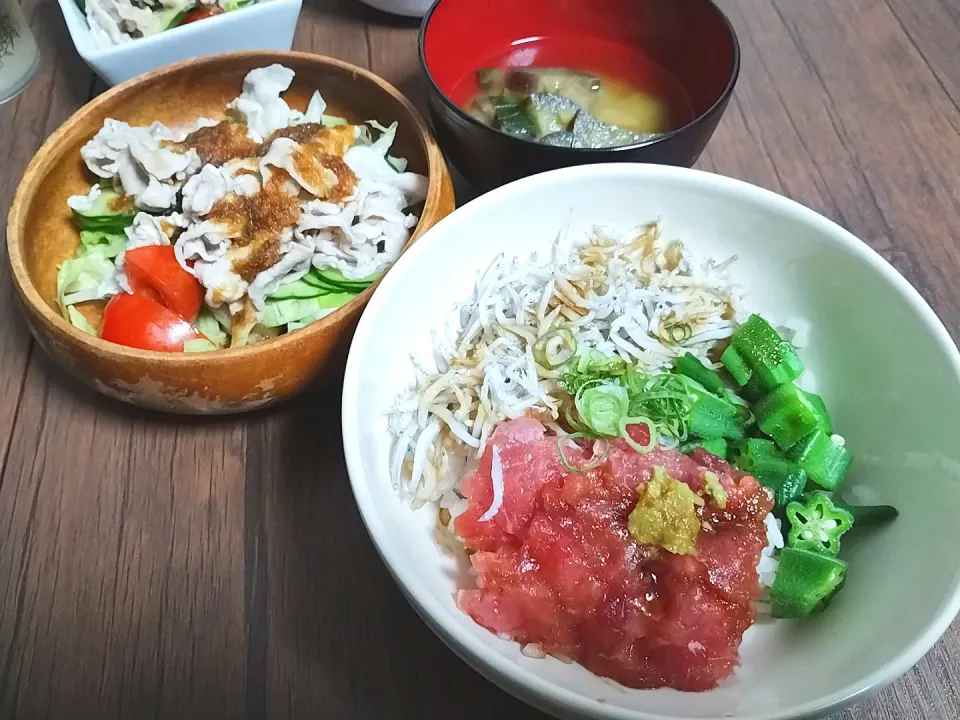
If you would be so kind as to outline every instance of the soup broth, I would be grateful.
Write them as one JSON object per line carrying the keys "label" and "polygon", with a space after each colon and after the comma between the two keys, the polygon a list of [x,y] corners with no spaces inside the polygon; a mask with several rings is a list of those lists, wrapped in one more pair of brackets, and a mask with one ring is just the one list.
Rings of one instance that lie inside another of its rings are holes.
{"label": "soup broth", "polygon": [[[582,148],[602,148],[642,142],[680,127],[693,119],[691,104],[687,94],[675,79],[636,49],[598,39],[593,42],[577,41],[575,50],[562,38],[534,38],[517,43],[487,60],[473,77],[464,78],[455,89],[455,101],[479,120],[500,131],[546,144]],[[579,59],[576,65],[566,62],[573,54]]]}

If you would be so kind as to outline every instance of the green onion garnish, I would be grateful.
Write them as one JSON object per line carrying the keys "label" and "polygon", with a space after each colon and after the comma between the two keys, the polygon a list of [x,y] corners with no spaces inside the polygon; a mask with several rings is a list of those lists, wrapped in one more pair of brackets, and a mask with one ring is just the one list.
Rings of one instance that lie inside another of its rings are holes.
{"label": "green onion garnish", "polygon": [[581,419],[590,431],[599,437],[618,437],[621,433],[621,421],[627,417],[630,400],[627,389],[613,381],[581,387],[575,398],[575,404]]}
{"label": "green onion garnish", "polygon": [[630,393],[629,415],[647,418],[652,422],[658,434],[674,438],[680,442],[686,441],[688,433],[686,423],[693,402],[684,378],[670,373],[666,373],[652,377],[647,376],[642,384],[636,383],[636,390]]}
{"label": "green onion garnish", "polygon": [[[642,417],[627,417],[622,420],[620,426],[620,435],[625,442],[638,453],[645,454],[653,450],[658,441],[657,429],[653,423],[648,418]],[[642,445],[638,443],[628,434],[628,425],[645,425],[648,430],[648,441],[646,445]]]}
{"label": "green onion garnish", "polygon": [[605,462],[609,454],[609,442],[605,440],[601,440],[602,446],[602,452],[588,463],[581,467],[574,466],[567,458],[564,453],[563,444],[565,441],[580,438],[586,438],[590,437],[584,433],[573,433],[573,434],[557,438],[557,445],[560,461],[567,471],[576,473],[589,471],[598,467]]}
{"label": "green onion garnish", "polygon": [[683,323],[677,323],[666,328],[666,333],[674,344],[679,344],[684,342],[692,337],[692,330],[689,324]]}
{"label": "green onion garnish", "polygon": [[536,342],[533,347],[533,355],[537,364],[547,369],[552,370],[564,365],[576,352],[577,346],[576,339],[568,327],[559,327],[550,331]]}

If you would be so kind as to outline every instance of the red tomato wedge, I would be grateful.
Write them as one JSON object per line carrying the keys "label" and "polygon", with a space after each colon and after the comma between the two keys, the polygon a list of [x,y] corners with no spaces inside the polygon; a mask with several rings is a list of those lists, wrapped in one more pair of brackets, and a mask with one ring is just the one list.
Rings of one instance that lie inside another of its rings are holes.
{"label": "red tomato wedge", "polygon": [[199,8],[192,10],[186,14],[180,24],[183,25],[224,13],[223,8],[215,7],[209,7],[207,8]]}
{"label": "red tomato wedge", "polygon": [[185,341],[201,338],[193,326],[182,317],[147,295],[130,294],[122,292],[110,299],[105,308],[101,325],[100,336],[105,340],[130,347],[166,352],[183,352]]}
{"label": "red tomato wedge", "polygon": [[147,246],[126,251],[124,265],[127,276],[134,293],[150,295],[151,291],[160,297],[165,306],[191,323],[195,320],[201,307],[204,291],[202,286],[192,275],[182,268],[176,259],[173,246]]}

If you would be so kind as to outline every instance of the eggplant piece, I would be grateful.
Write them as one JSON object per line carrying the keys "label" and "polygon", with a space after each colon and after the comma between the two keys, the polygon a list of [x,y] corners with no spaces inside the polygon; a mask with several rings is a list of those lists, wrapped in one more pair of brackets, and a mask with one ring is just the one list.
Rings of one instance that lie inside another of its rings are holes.
{"label": "eggplant piece", "polygon": [[498,96],[503,94],[506,84],[507,71],[500,68],[485,68],[477,71],[477,84],[482,91],[491,96]]}
{"label": "eggplant piece", "polygon": [[585,110],[580,110],[574,120],[572,132],[574,147],[594,149],[613,147],[642,142],[657,137],[660,133],[646,133],[629,131],[600,121]]}
{"label": "eggplant piece", "polygon": [[535,137],[535,130],[530,120],[517,103],[506,99],[502,97],[490,98],[495,111],[498,129],[513,135]]}
{"label": "eggplant piece", "polygon": [[525,96],[535,93],[545,93],[564,96],[581,106],[589,109],[599,96],[601,85],[600,79],[592,74],[556,68],[527,68],[508,72],[506,79],[506,90]]}
{"label": "eggplant piece", "polygon": [[562,133],[568,131],[574,118],[579,110],[579,106],[571,100],[561,95],[542,93],[533,93],[519,105],[532,122],[538,137],[542,137],[555,133]]}

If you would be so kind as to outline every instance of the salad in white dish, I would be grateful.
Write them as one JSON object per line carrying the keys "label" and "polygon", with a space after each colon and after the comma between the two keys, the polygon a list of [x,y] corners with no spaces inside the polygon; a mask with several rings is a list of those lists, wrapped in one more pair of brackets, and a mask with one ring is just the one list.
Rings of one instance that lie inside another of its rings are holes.
{"label": "salad in white dish", "polygon": [[149,350],[196,351],[240,346],[300,328],[331,313],[365,290],[398,258],[419,218],[409,210],[426,199],[427,178],[406,171],[406,161],[389,155],[398,124],[386,127],[373,120],[359,126],[325,113],[326,103],[316,91],[304,111],[291,108],[282,96],[295,77],[292,70],[276,64],[249,72],[239,97],[227,105],[224,119],[199,118],[188,126],[172,128],[158,122],[139,128],[111,118],[81,150],[82,160],[98,180],[88,192],[68,199],[81,234],[77,255],[59,266],[57,299],[65,317],[80,329],[117,343]]}
{"label": "salad in white dish", "polygon": [[144,37],[148,37],[167,30],[255,4],[259,0],[76,0],[84,14],[93,38],[98,47],[105,48],[125,44]]}

